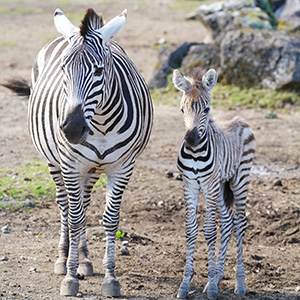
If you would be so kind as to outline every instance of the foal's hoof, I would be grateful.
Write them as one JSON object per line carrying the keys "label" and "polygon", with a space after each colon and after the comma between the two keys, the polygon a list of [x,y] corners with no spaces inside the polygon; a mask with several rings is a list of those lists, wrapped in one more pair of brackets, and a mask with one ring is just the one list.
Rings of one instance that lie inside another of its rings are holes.
{"label": "foal's hoof", "polygon": [[67,273],[66,260],[57,260],[54,266],[54,273],[57,274],[62,275],[66,275]]}
{"label": "foal's hoof", "polygon": [[110,278],[108,279],[104,279],[103,283],[102,284],[102,294],[103,296],[118,297],[121,295],[120,290],[120,284],[118,280],[114,278]]}
{"label": "foal's hoof", "polygon": [[91,261],[87,259],[83,262],[79,262],[79,264],[77,272],[80,274],[84,274],[86,276],[93,276],[94,272],[93,274],[93,266]]}
{"label": "foal's hoof", "polygon": [[186,299],[188,295],[188,293],[189,291],[186,289],[179,288],[177,296],[177,298],[182,299]]}
{"label": "foal's hoof", "polygon": [[71,277],[67,277],[61,282],[61,286],[60,295],[65,296],[76,296],[78,292],[79,288],[79,284],[78,279]]}
{"label": "foal's hoof", "polygon": [[239,296],[245,296],[246,292],[246,291],[245,287],[236,287],[234,293]]}
{"label": "foal's hoof", "polygon": [[207,298],[211,300],[213,300],[217,299],[218,295],[218,289],[216,284],[209,282],[208,282],[203,292],[206,293],[207,293]]}

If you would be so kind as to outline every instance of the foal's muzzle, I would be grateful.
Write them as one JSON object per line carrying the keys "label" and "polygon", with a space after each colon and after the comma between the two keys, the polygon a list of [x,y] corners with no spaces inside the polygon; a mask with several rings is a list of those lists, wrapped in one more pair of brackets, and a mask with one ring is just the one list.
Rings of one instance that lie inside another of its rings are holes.
{"label": "foal's muzzle", "polygon": [[199,145],[200,141],[200,135],[196,127],[191,130],[187,130],[185,137],[185,140],[187,144],[193,147]]}

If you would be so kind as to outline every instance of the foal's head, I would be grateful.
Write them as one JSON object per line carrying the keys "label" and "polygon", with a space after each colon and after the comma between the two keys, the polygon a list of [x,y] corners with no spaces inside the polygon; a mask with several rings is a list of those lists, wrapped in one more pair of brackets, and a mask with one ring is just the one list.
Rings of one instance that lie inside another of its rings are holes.
{"label": "foal's head", "polygon": [[198,69],[197,69],[192,73],[191,77],[184,77],[178,70],[174,70],[173,75],[173,83],[177,89],[183,92],[180,108],[183,114],[185,125],[187,130],[185,139],[188,144],[193,147],[197,146],[200,142],[201,136],[205,130],[208,123],[211,97],[210,94],[217,81],[217,75],[214,69],[210,69],[205,73]]}

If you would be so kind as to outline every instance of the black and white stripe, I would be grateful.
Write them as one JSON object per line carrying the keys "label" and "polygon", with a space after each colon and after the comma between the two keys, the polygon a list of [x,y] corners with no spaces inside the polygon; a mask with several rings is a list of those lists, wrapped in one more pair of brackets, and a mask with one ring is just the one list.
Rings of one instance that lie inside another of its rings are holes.
{"label": "black and white stripe", "polygon": [[[179,151],[178,160],[178,167],[183,176],[183,188],[186,205],[186,234],[187,254],[183,280],[179,289],[178,298],[186,298],[189,290],[190,281],[194,272],[193,262],[194,248],[198,232],[198,227],[196,218],[198,199],[201,188],[206,200],[206,214],[204,226],[204,234],[207,242],[209,253],[208,276],[209,280],[205,288],[209,299],[216,299],[218,292],[218,283],[222,279],[227,248],[233,229],[236,237],[237,254],[236,283],[235,292],[240,295],[245,295],[245,273],[243,263],[242,246],[244,234],[247,224],[245,213],[246,198],[250,180],[250,172],[255,150],[255,140],[252,131],[247,123],[240,117],[234,114],[223,114],[212,120],[209,114],[211,97],[210,92],[217,82],[217,74],[211,69],[205,74],[198,70],[193,73],[191,77],[184,77],[179,71],[175,70],[173,76],[174,85],[183,92],[181,106],[187,131]],[[218,214],[221,233],[221,240],[219,254],[216,263],[215,248],[217,235],[216,214]]]}
{"label": "black and white stripe", "polygon": [[[76,276],[76,271],[89,275],[93,275],[93,266],[89,259],[85,235],[85,212],[90,202],[91,190],[101,173],[105,172],[107,176],[106,207],[103,216],[103,222],[107,236],[106,252],[103,262],[106,275],[102,287],[102,294],[109,296],[120,296],[119,283],[114,273],[115,266],[114,251],[115,235],[119,222],[119,213],[123,192],[131,176],[136,159],[146,146],[151,132],[153,115],[151,98],[146,83],[132,62],[121,47],[111,39],[124,25],[126,17],[125,11],[103,26],[102,18],[92,8],[88,10],[78,30],[58,8],[54,17],[56,28],[64,35],[49,42],[38,54],[32,72],[32,81],[29,102],[29,131],[35,146],[48,162],[50,172],[57,186],[57,202],[61,210],[61,235],[59,245],[59,257],[55,265],[55,273],[66,274],[61,286],[61,295],[77,295],[79,285]],[[17,92],[18,81],[5,85]],[[29,94],[23,81],[20,94]]]}

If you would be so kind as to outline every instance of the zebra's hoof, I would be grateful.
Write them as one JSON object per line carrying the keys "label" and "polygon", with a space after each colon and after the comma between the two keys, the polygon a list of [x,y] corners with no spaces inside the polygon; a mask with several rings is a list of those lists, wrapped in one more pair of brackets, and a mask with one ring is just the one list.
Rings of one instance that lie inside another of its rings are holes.
{"label": "zebra's hoof", "polygon": [[180,288],[177,295],[177,298],[182,299],[186,299],[188,295],[188,293],[189,291],[185,289],[182,289]]}
{"label": "zebra's hoof", "polygon": [[79,288],[79,284],[78,279],[71,277],[67,277],[61,282],[61,286],[60,295],[65,296],[76,296],[78,292]]}
{"label": "zebra's hoof", "polygon": [[102,284],[102,294],[103,296],[112,297],[119,297],[121,296],[120,289],[120,284],[118,280],[114,278],[110,278],[108,279],[104,279],[103,283]]}
{"label": "zebra's hoof", "polygon": [[203,292],[206,293],[207,293],[207,298],[211,300],[217,299],[218,295],[218,289],[216,284],[209,282],[208,282]]}
{"label": "zebra's hoof", "polygon": [[87,259],[83,262],[79,262],[79,264],[77,272],[80,274],[82,274],[86,276],[93,276],[94,272],[93,274],[93,266],[91,261]]}
{"label": "zebra's hoof", "polygon": [[62,275],[66,275],[67,273],[66,260],[62,260],[58,259],[55,264],[54,267],[54,273],[57,274]]}

